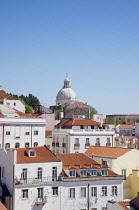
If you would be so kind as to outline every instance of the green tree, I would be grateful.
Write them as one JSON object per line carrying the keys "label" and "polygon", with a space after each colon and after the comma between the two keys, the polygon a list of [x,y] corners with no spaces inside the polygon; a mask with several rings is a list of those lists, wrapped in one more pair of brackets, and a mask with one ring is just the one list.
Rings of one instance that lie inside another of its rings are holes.
{"label": "green tree", "polygon": [[33,108],[27,105],[25,107],[25,113],[30,114],[28,113],[33,113]]}
{"label": "green tree", "polygon": [[94,107],[90,106],[89,106],[90,110],[90,119],[93,119],[93,115],[96,114],[97,114],[97,111]]}

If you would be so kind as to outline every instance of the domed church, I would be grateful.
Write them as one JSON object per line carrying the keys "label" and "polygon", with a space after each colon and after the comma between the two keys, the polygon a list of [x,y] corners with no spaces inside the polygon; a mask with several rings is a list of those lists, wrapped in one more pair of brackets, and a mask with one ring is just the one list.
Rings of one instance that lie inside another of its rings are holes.
{"label": "domed church", "polygon": [[74,91],[71,89],[70,84],[70,80],[66,77],[64,81],[64,85],[63,87],[58,93],[56,97],[56,105],[62,105],[68,103],[66,104],[70,104],[77,101],[76,95]]}

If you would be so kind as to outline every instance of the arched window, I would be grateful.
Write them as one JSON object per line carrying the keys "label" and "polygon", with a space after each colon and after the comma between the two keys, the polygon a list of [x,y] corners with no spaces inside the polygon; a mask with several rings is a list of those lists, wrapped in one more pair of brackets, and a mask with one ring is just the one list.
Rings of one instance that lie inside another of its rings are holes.
{"label": "arched window", "polygon": [[15,148],[20,148],[20,143],[15,143]]}
{"label": "arched window", "polygon": [[34,147],[37,147],[38,146],[38,142],[34,142]]}
{"label": "arched window", "polygon": [[5,148],[10,148],[10,143],[6,143],[5,146]]}
{"label": "arched window", "polygon": [[26,142],[25,145],[25,147],[29,147],[29,142]]}

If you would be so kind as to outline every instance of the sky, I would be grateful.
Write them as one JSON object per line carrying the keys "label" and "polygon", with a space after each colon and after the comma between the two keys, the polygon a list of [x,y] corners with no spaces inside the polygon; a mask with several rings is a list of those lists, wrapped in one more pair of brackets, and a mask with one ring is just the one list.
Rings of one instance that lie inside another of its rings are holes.
{"label": "sky", "polygon": [[71,88],[75,91],[78,101],[87,103],[95,108],[98,112],[105,115],[108,114],[139,114],[139,20],[139,0],[42,0],[0,0],[0,81],[2,85],[2,89],[9,93],[20,95],[27,95],[31,93],[37,97],[42,105],[47,106],[54,105],[58,91],[62,88],[64,80],[67,74],[70,81]]}

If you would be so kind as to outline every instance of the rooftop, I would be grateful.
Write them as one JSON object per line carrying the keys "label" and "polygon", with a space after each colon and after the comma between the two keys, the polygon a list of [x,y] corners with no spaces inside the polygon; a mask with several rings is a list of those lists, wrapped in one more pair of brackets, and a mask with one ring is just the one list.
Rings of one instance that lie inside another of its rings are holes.
{"label": "rooftop", "polygon": [[0,99],[4,99],[13,100],[19,100],[17,98],[7,93],[3,90],[0,90]]}
{"label": "rooftop", "polygon": [[113,158],[117,158],[123,155],[132,150],[131,148],[124,148],[112,147],[96,146],[90,146],[88,150],[84,153],[87,155],[92,156],[104,157]]}
{"label": "rooftop", "polygon": [[94,125],[98,125],[98,126],[101,124],[96,121],[88,119],[72,119],[65,122],[62,122],[58,124],[59,126],[64,124],[66,126],[70,126],[85,125],[89,125],[87,126],[91,125],[89,126]]}
{"label": "rooftop", "polygon": [[[54,155],[46,146],[39,146],[41,147],[36,147],[20,148],[15,148],[13,149],[17,151],[17,161],[16,163],[18,164],[31,163],[35,163],[52,162],[60,162],[59,158]],[[29,150],[35,150],[36,154],[35,156],[31,157],[28,155]],[[10,149],[6,149],[7,151]]]}
{"label": "rooftop", "polygon": [[107,166],[100,164],[91,158],[86,155],[82,153],[72,153],[68,154],[57,154],[57,155],[61,160],[63,164],[63,169],[81,169],[98,168],[108,168]]}

